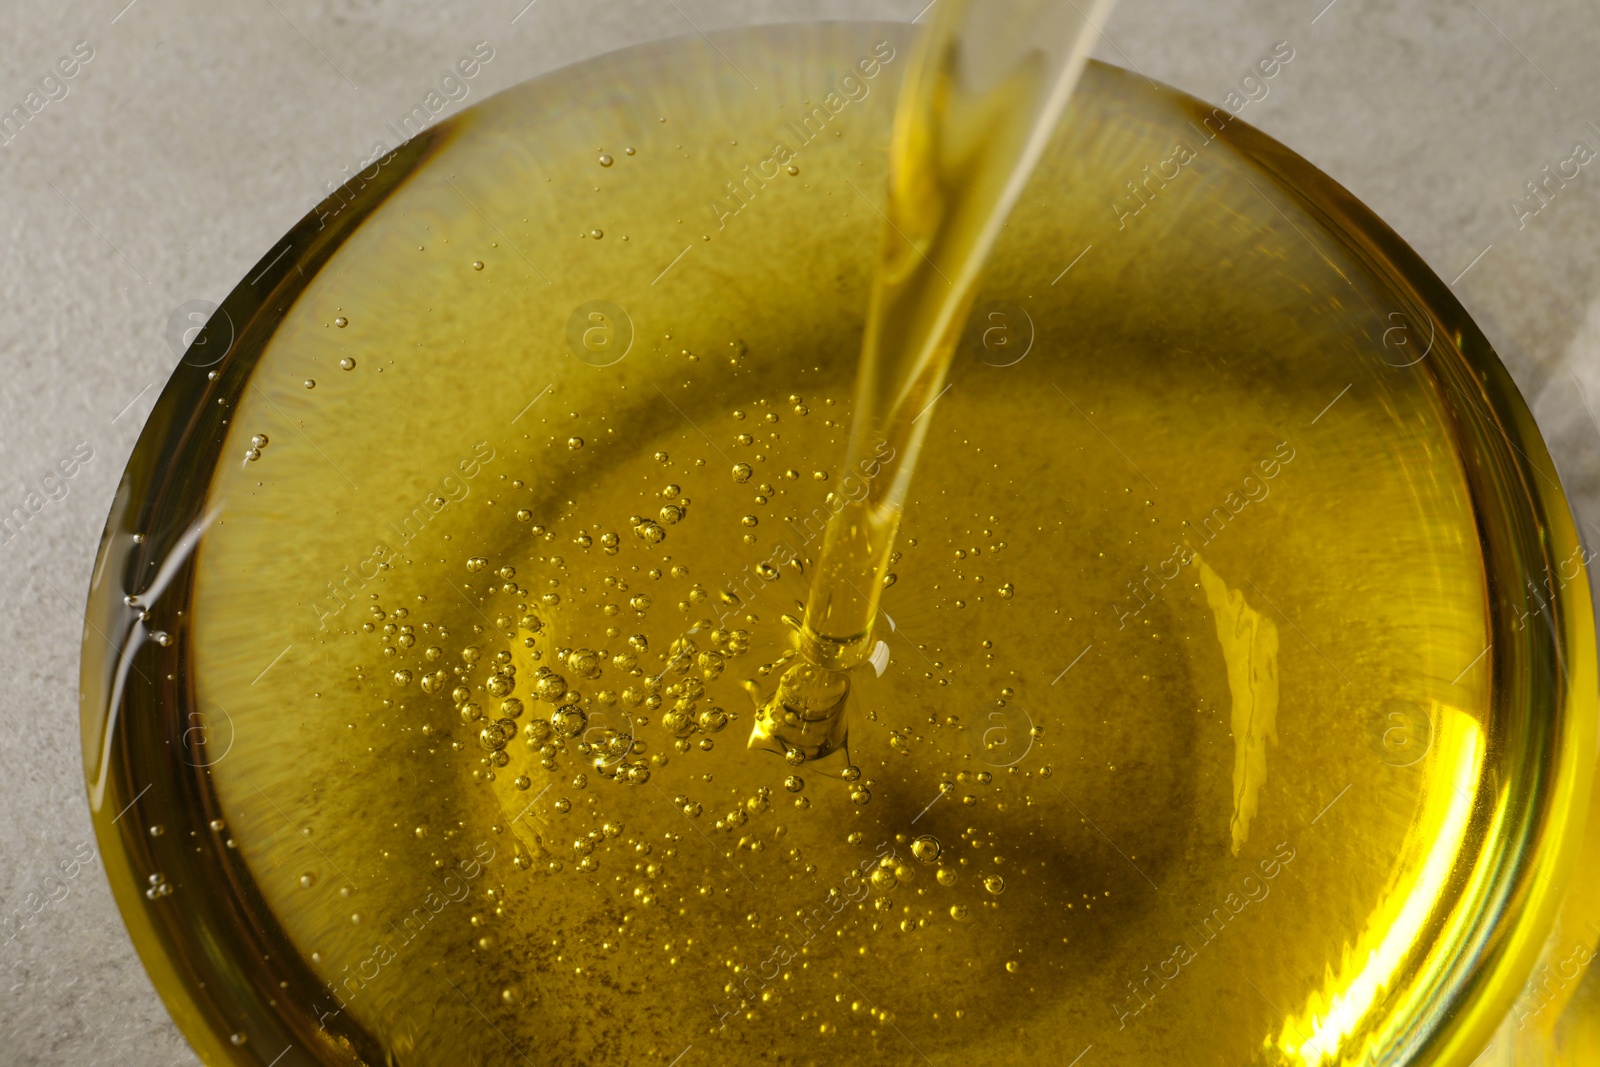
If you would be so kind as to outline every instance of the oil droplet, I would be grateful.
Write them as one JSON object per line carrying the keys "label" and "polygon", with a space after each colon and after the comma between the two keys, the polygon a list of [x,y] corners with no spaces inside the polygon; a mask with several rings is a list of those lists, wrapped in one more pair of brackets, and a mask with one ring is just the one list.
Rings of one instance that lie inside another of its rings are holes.
{"label": "oil droplet", "polygon": [[472,268],[477,271],[483,270],[485,265],[482,260],[475,260],[472,264]]}
{"label": "oil droplet", "polygon": [[313,887],[317,881],[317,875],[313,872],[306,872],[300,876],[299,883],[302,888],[308,889]]}
{"label": "oil droplet", "polygon": [[936,878],[940,885],[947,887],[954,885],[957,880],[957,872],[952,868],[947,868],[941,867],[936,874]]}
{"label": "oil droplet", "polygon": [[236,1046],[243,1046],[248,1040],[246,1033],[242,1031],[233,1033],[230,1037],[231,1043]]}
{"label": "oil droplet", "polygon": [[790,164],[786,169],[791,176],[797,176],[800,172],[798,166]]}
{"label": "oil droplet", "polygon": [[966,921],[969,917],[969,910],[967,906],[960,904],[955,904],[950,907],[950,914],[952,918],[958,921]]}
{"label": "oil droplet", "polygon": [[316,381],[313,379],[306,379],[303,384],[306,389],[314,389],[316,385]]}
{"label": "oil droplet", "polygon": [[150,826],[148,831],[151,837],[158,837],[164,835],[164,827],[158,824]]}
{"label": "oil droplet", "polygon": [[594,228],[590,232],[591,237],[597,240],[603,238],[604,234],[602,230],[598,228]]}
{"label": "oil droplet", "polygon": [[598,158],[599,164],[603,167],[609,167],[613,165],[614,161],[613,157],[608,154],[602,153]]}
{"label": "oil droplet", "polygon": [[1018,961],[1013,960],[1006,963],[1005,967],[1008,972],[1014,974],[1020,970],[1020,965]]}
{"label": "oil droplet", "polygon": [[1004,892],[1005,885],[1003,877],[996,875],[992,875],[985,878],[983,883],[987,891],[993,895],[998,895]]}
{"label": "oil droplet", "polygon": [[1014,593],[1014,587],[1012,583],[1006,582],[999,587],[998,594],[1002,599],[1009,599],[1013,597]]}
{"label": "oil droplet", "polygon": [[340,367],[344,370],[348,371],[354,369],[356,365],[356,361],[353,357],[345,356],[340,361]]}
{"label": "oil droplet", "polygon": [[348,324],[348,319],[343,316],[337,316],[334,321],[335,326],[339,328],[345,328]]}
{"label": "oil droplet", "polygon": [[220,832],[225,828],[225,822],[221,819],[214,819],[210,821],[209,825],[212,830]]}
{"label": "oil droplet", "polygon": [[573,436],[568,439],[567,444],[570,450],[580,450],[584,445],[584,441],[581,437]]}
{"label": "oil droplet", "polygon": [[932,864],[936,862],[942,850],[941,846],[937,839],[931,836],[925,835],[916,839],[912,844],[911,849],[914,857],[920,862],[926,864]]}
{"label": "oil droplet", "polygon": [[753,469],[750,465],[743,463],[738,463],[732,469],[732,475],[735,481],[739,483],[745,483],[750,479],[753,473]]}

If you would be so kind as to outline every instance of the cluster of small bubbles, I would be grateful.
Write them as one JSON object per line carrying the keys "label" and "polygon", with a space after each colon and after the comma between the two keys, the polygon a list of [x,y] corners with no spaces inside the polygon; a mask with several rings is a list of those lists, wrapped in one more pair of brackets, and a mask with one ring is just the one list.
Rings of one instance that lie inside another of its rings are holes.
{"label": "cluster of small bubbles", "polygon": [[998,595],[1004,599],[1011,599],[1014,595],[1014,586],[1009,581],[1001,584],[998,590]]}
{"label": "cluster of small bubbles", "polygon": [[154,900],[170,895],[172,888],[166,881],[163,874],[157,872],[148,876],[148,887],[145,892],[147,899]]}
{"label": "cluster of small bubbles", "polygon": [[476,573],[481,571],[488,567],[488,560],[483,557],[471,557],[466,562],[466,568],[469,573]]}
{"label": "cluster of small bubbles", "polygon": [[634,516],[632,525],[634,534],[649,544],[659,544],[666,539],[666,530],[656,522],[639,516]]}

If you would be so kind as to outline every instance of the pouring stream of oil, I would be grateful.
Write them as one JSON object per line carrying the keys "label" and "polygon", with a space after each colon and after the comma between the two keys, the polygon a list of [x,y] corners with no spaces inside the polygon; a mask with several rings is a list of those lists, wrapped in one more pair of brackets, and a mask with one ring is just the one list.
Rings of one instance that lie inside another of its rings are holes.
{"label": "pouring stream of oil", "polygon": [[836,494],[799,633],[799,658],[785,673],[756,721],[750,745],[817,758],[839,751],[844,743],[848,672],[865,663],[907,489],[986,257],[1052,132],[1083,67],[1095,34],[1115,0],[1096,0],[1082,8],[1072,0],[1030,0],[1010,6],[1002,19],[971,0],[939,2],[899,95],[891,145],[887,205],[861,354],[845,471],[860,475],[866,491],[852,500]]}

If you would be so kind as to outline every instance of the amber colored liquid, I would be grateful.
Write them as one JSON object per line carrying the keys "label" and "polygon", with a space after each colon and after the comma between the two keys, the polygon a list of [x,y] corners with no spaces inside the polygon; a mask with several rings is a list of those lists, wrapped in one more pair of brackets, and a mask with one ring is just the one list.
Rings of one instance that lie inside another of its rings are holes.
{"label": "amber colored liquid", "polygon": [[[1595,666],[1585,577],[1538,587],[1577,546],[1542,444],[1491,351],[1437,279],[1343,192],[1260,134],[1120,71],[1092,65],[994,245],[905,493],[872,636],[889,654],[852,672],[849,758],[861,773],[834,778],[745,747],[744,736],[787,664],[846,469],[866,311],[878,257],[893,102],[909,39],[903,28],[851,24],[760,30],[668,43],[574,68],[485,102],[391,163],[333,219],[297,229],[290,252],[229,299],[238,337],[223,363],[180,368],[134,457],[96,578],[85,650],[85,753],[102,852],[134,940],[185,1034],[213,1062],[804,1064],[1198,1063],[1471,1062],[1511,1004],[1560,906],[1593,757]],[[1174,177],[1152,175],[1179,141],[1193,152]]]}

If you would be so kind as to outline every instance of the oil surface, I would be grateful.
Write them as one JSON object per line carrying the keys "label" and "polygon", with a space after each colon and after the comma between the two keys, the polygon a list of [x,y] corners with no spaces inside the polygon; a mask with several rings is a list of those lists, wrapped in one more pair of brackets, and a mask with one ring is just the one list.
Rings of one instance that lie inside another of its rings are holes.
{"label": "oil surface", "polygon": [[[1519,862],[1546,880],[1519,900],[1530,917],[1551,911],[1566,817],[1585,784],[1563,745],[1593,745],[1554,668],[1516,642],[1553,634],[1575,691],[1593,690],[1593,641],[1566,643],[1589,611],[1581,577],[1514,635],[1502,630],[1506,540],[1478,509],[1492,489],[1508,510],[1543,492],[1484,474],[1503,438],[1541,474],[1550,464],[1526,425],[1493,422],[1500,397],[1464,371],[1458,312],[1399,284],[1381,249],[1338,238],[1343,194],[1324,184],[1298,200],[1277,176],[1299,163],[1231,120],[1113,69],[1093,66],[998,242],[908,494],[870,663],[853,677],[850,767],[830,777],[743,745],[757,702],[781,674],[829,518],[873,471],[843,467],[896,80],[908,38],[889,27],[763,30],[654,47],[556,74],[466,112],[283,308],[250,376],[219,397],[227,421],[199,539],[162,535],[174,559],[198,542],[186,600],[150,607],[142,673],[182,687],[163,720],[114,720],[108,731],[161,730],[196,758],[89,760],[101,832],[125,851],[130,926],[186,1031],[228,1033],[216,1055],[277,1056],[247,1013],[266,1000],[291,1062],[952,1063],[1317,1063],[1430,1041],[1429,1005],[1476,974],[1462,958],[1506,959],[1523,950],[1460,926]],[[187,952],[197,908],[221,898],[258,941],[260,963]],[[1519,748],[1532,694],[1551,693],[1544,753]],[[1563,515],[1537,514],[1552,554],[1572,547]]]}

